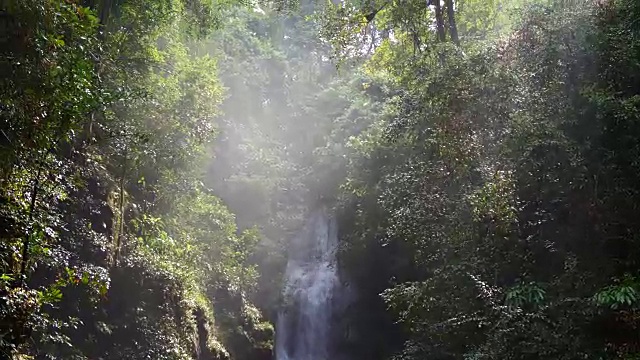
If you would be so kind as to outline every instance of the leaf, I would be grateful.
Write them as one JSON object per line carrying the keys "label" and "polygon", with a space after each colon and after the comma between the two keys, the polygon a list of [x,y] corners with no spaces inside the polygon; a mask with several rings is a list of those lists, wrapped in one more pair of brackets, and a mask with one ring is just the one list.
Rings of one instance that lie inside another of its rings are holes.
{"label": "leaf", "polygon": [[0,281],[6,282],[10,282],[14,280],[14,277],[8,274],[4,274],[0,275]]}

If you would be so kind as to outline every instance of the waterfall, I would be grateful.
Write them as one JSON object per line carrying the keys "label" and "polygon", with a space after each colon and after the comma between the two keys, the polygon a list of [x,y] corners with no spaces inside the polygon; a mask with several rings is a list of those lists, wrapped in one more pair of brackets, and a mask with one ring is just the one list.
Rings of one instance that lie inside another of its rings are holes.
{"label": "waterfall", "polygon": [[334,300],[340,287],[336,261],[337,239],[337,229],[334,221],[323,211],[317,211],[310,216],[304,227],[292,241],[289,250],[289,257],[285,274],[285,283],[284,290],[285,306],[278,316],[276,342],[276,360],[327,360],[331,359],[331,326]]}

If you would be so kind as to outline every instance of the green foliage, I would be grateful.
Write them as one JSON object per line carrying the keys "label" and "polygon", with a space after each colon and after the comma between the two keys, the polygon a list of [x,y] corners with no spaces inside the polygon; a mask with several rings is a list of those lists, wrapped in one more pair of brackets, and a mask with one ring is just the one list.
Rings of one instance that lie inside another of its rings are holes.
{"label": "green foliage", "polygon": [[[204,37],[220,24],[222,9],[234,6],[231,2],[195,1],[74,1],[34,0],[4,2],[0,9],[8,26],[2,28],[0,103],[2,119],[0,149],[0,224],[0,272],[0,325],[2,357],[135,359],[151,357],[155,359],[228,358],[215,321],[211,292],[249,293],[255,291],[256,271],[248,262],[258,237],[250,232],[236,233],[235,220],[217,197],[204,187],[201,169],[216,127],[214,122],[223,93],[216,75],[216,61],[208,56],[198,56],[190,48],[194,39]],[[261,323],[259,312],[250,320],[239,320],[244,324]]]}
{"label": "green foliage", "polygon": [[638,287],[637,282],[633,277],[626,276],[622,281],[618,280],[615,285],[609,285],[594,295],[593,299],[597,305],[611,308],[615,310],[624,306],[629,307],[634,306],[639,298],[637,287]]}
{"label": "green foliage", "polygon": [[639,223],[636,214],[639,195],[640,4],[634,0],[588,1],[361,1],[320,3],[271,1],[239,6],[230,1],[180,0],[55,1],[7,1],[0,6],[4,26],[0,32],[0,350],[3,358],[126,359],[270,359],[273,352],[273,319],[282,300],[280,278],[285,267],[287,242],[311,208],[328,205],[338,212],[341,232],[340,262],[342,277],[353,285],[354,301],[339,322],[336,348],[347,357],[373,359],[636,359],[639,291]]}
{"label": "green foliage", "polygon": [[[498,2],[463,2],[456,15],[460,44],[440,41],[434,28],[433,9],[402,12],[420,4],[390,4],[375,15],[373,27],[380,30],[391,27],[395,38],[382,39],[364,66],[372,78],[390,89],[383,103],[371,117],[368,128],[349,140],[347,174],[342,190],[343,238],[342,264],[360,296],[349,316],[360,338],[375,339],[376,352],[362,347],[353,357],[413,359],[530,359],[622,358],[634,355],[637,288],[631,276],[611,285],[610,279],[638,271],[635,259],[637,220],[631,217],[637,186],[635,169],[637,92],[637,22],[631,19],[638,10],[636,2],[620,1],[603,3],[553,2],[546,4],[507,3],[517,11],[519,20],[507,22],[497,10]],[[368,5],[352,5],[355,13],[365,14]],[[370,44],[355,37],[362,47]],[[345,27],[335,22],[327,26]]]}
{"label": "green foliage", "polygon": [[519,284],[507,290],[505,298],[505,304],[512,307],[521,307],[528,304],[538,307],[543,303],[545,296],[545,290],[536,283],[532,282],[527,284]]}

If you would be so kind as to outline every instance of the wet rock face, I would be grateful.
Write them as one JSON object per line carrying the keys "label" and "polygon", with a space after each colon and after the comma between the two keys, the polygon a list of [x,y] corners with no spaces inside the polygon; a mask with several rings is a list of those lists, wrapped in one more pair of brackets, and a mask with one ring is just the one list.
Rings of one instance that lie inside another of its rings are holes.
{"label": "wet rock face", "polygon": [[276,344],[276,360],[320,360],[333,359],[332,349],[333,345],[332,336],[334,313],[334,306],[341,293],[340,279],[337,267],[336,254],[338,242],[335,221],[328,216],[325,211],[319,210],[312,214],[299,234],[292,240],[287,267],[284,292],[285,304],[278,317]]}

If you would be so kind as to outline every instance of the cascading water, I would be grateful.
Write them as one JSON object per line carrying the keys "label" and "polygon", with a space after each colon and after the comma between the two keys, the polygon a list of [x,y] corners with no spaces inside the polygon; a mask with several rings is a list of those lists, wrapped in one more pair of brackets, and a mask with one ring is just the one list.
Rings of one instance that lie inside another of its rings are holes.
{"label": "cascading water", "polygon": [[278,317],[276,343],[276,360],[327,360],[331,358],[331,327],[334,304],[340,285],[336,261],[337,239],[337,229],[334,221],[323,211],[318,211],[311,215],[302,231],[293,239],[289,251],[289,258],[286,270],[284,291],[285,305]]}

